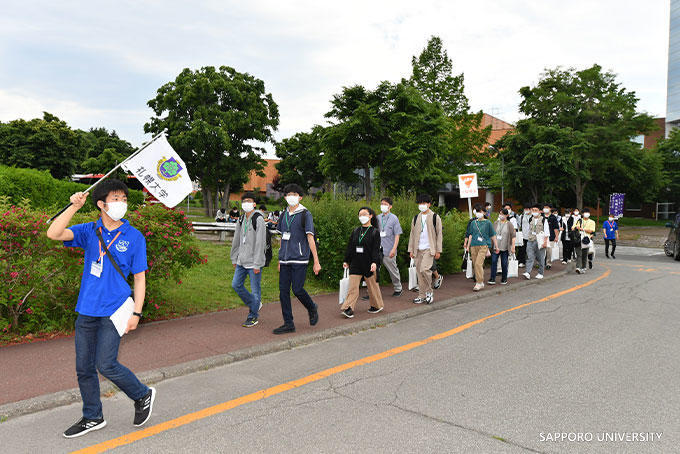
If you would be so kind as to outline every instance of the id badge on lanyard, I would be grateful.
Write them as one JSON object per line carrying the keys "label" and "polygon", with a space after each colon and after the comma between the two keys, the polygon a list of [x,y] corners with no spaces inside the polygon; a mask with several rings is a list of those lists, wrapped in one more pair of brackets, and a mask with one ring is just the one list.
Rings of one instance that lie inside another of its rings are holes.
{"label": "id badge on lanyard", "polygon": [[291,233],[289,232],[286,232],[282,233],[282,240],[288,241],[289,239],[290,241]]}
{"label": "id badge on lanyard", "polygon": [[99,260],[101,261],[93,261],[91,265],[91,269],[90,274],[98,278],[100,278],[103,270],[103,260]]}

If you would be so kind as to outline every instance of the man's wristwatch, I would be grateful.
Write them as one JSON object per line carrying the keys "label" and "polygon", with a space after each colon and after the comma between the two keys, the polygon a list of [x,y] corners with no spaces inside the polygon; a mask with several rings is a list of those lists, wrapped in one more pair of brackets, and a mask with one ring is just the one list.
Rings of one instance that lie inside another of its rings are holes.
{"label": "man's wristwatch", "polygon": [[137,312],[133,312],[132,315],[135,316],[139,317],[141,320],[142,316],[142,313]]}

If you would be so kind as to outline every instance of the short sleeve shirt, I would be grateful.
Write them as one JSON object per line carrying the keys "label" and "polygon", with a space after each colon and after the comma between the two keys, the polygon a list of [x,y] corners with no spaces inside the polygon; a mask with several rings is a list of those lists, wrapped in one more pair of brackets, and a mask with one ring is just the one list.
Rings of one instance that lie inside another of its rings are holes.
{"label": "short sleeve shirt", "polygon": [[[124,219],[122,225],[112,231],[107,230],[100,219],[95,223],[78,224],[67,228],[72,231],[74,236],[73,240],[64,242],[64,246],[84,249],[84,270],[76,310],[79,314],[96,317],[107,317],[113,314],[132,293],[129,285],[112,265],[108,256],[101,258],[102,270],[99,278],[91,272],[92,263],[100,260],[99,241],[95,230],[100,228],[105,243],[109,244],[109,249],[126,278],[130,273],[136,274],[147,270],[146,241],[144,236]],[[100,252],[104,253],[103,244]]]}
{"label": "short sleeve shirt", "polygon": [[616,221],[610,221],[608,220],[603,223],[603,227],[605,230],[605,238],[608,239],[616,239],[616,233],[614,233],[618,230],[618,226]]}
{"label": "short sleeve shirt", "polygon": [[466,236],[472,236],[470,246],[491,246],[491,237],[495,236],[496,233],[491,222],[485,218],[481,220],[473,220],[469,222]]}
{"label": "short sleeve shirt", "polygon": [[378,215],[378,221],[380,232],[385,232],[384,237],[381,233],[381,244],[384,254],[387,256],[392,249],[397,235],[401,235],[403,232],[398,217],[392,213]]}

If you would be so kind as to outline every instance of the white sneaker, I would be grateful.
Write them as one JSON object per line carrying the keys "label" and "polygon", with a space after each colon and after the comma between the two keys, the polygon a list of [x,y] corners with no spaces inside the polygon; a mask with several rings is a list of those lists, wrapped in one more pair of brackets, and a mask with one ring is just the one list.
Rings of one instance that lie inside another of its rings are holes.
{"label": "white sneaker", "polygon": [[536,279],[543,279],[543,275],[541,274],[537,274],[536,277]]}
{"label": "white sneaker", "polygon": [[520,268],[524,268],[525,266],[525,264],[521,263],[517,266]]}
{"label": "white sneaker", "polygon": [[524,272],[526,273],[523,273],[523,275],[527,280],[531,279],[531,277],[529,273],[528,272]]}
{"label": "white sneaker", "polygon": [[475,284],[474,288],[473,286],[473,291],[480,291],[483,287],[483,285],[478,283],[479,284]]}
{"label": "white sneaker", "polygon": [[434,300],[433,299],[433,292],[427,292],[426,295],[424,302],[427,304],[432,304]]}

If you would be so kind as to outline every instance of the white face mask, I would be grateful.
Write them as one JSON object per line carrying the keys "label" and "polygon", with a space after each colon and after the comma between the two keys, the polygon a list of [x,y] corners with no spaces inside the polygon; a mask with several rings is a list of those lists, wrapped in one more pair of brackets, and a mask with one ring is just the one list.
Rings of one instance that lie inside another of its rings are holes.
{"label": "white face mask", "polygon": [[428,205],[426,204],[419,204],[418,207],[420,212],[424,212],[428,210]]}
{"label": "white face mask", "polygon": [[499,215],[499,219],[502,220],[506,220],[506,216],[504,215]]}
{"label": "white face mask", "polygon": [[389,210],[389,206],[387,205],[381,204],[380,209],[382,213],[387,213]]}
{"label": "white face mask", "polygon": [[550,209],[548,208],[544,208],[543,211],[543,213],[548,214],[550,213]]}
{"label": "white face mask", "polygon": [[484,213],[482,212],[476,212],[475,210],[475,216],[479,219],[483,217],[484,215]]}
{"label": "white face mask", "polygon": [[127,210],[127,202],[113,202],[107,203],[108,207],[108,210],[106,210],[107,215],[114,221],[118,221],[123,218]]}
{"label": "white face mask", "polygon": [[368,216],[359,216],[359,222],[363,225],[369,222],[370,221],[370,217]]}
{"label": "white face mask", "polygon": [[294,206],[298,205],[300,198],[299,196],[295,196],[291,195],[292,196],[286,196],[285,199],[289,206]]}
{"label": "white face mask", "polygon": [[577,217],[579,216],[579,212],[574,212],[574,216]]}
{"label": "white face mask", "polygon": [[610,215],[609,219],[610,223],[612,221],[614,221],[614,217],[611,217]]}
{"label": "white face mask", "polygon": [[533,216],[536,217],[540,216],[540,212],[532,212]]}
{"label": "white face mask", "polygon": [[247,213],[248,213],[254,210],[255,206],[256,205],[252,202],[242,202],[242,209]]}
{"label": "white face mask", "polygon": [[588,219],[590,217],[590,213],[584,213],[583,216],[584,218]]}
{"label": "white face mask", "polygon": [[526,216],[530,215],[532,213],[529,211],[525,211],[524,214]]}
{"label": "white face mask", "polygon": [[570,217],[570,215],[569,214],[565,214],[565,219],[569,219]]}

